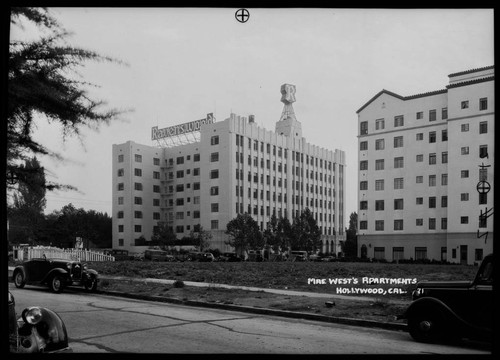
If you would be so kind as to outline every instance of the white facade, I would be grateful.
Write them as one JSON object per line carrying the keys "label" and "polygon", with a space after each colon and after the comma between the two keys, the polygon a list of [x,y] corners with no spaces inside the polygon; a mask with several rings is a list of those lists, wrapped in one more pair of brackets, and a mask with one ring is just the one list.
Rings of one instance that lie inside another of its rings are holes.
{"label": "white facade", "polygon": [[[493,250],[493,216],[480,218],[480,213],[491,215],[494,198],[494,66],[449,75],[450,82],[446,89],[407,97],[383,90],[358,110],[359,137],[358,142],[358,256],[387,260],[414,259],[445,260],[451,262],[473,264]],[[478,184],[491,188],[480,196],[477,189]]]}
{"label": "white facade", "polygon": [[[223,121],[201,125],[199,140],[188,144],[162,148],[137,144],[131,141],[113,146],[113,248],[123,248],[133,252],[144,251],[155,227],[160,220],[171,226],[179,239],[190,234],[197,224],[212,232],[213,238],[210,247],[225,251],[232,251],[224,242],[228,239],[225,233],[227,223],[241,213],[249,212],[264,231],[272,215],[287,217],[291,220],[307,207],[312,211],[322,232],[323,252],[340,253],[340,241],[344,241],[345,213],[345,153],[339,150],[329,150],[308,143],[302,135],[299,122],[292,116],[286,116],[276,123],[276,133],[257,126],[252,115],[248,118],[233,114]],[[136,162],[136,155],[142,155],[141,162]],[[140,186],[135,183],[142,183],[142,191]]]}

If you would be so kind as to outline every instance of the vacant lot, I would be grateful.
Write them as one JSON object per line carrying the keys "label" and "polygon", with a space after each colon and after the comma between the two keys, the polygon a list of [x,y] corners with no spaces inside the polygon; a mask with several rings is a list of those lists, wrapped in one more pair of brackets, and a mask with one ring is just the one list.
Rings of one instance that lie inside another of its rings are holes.
{"label": "vacant lot", "polygon": [[410,295],[416,281],[427,280],[473,280],[477,267],[458,265],[404,264],[363,263],[331,262],[327,263],[317,262],[168,262],[146,262],[122,261],[120,262],[97,262],[89,263],[89,267],[93,268],[103,275],[179,280],[199,282],[207,282],[213,284],[223,284],[327,293],[334,294],[354,288],[369,289],[387,289],[397,288],[402,290],[403,294],[384,294],[386,298],[410,299]]}

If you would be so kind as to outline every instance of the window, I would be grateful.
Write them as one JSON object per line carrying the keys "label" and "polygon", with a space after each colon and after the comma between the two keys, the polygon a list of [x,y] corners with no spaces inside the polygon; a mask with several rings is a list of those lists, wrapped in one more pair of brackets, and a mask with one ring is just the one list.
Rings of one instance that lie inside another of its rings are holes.
{"label": "window", "polygon": [[430,153],[429,156],[429,165],[435,165],[436,163],[436,153]]}
{"label": "window", "polygon": [[448,141],[448,131],[446,130],[442,130],[442,139],[443,143],[444,141]]}
{"label": "window", "polygon": [[404,147],[403,146],[403,136],[396,136],[398,137],[394,137],[394,148]]}
{"label": "window", "polygon": [[385,127],[385,120],[383,119],[377,119],[375,122],[376,130],[383,130]]}
{"label": "window", "polygon": [[396,219],[398,220],[394,220],[394,230],[396,230],[394,231],[403,230],[403,220],[401,219]]}
{"label": "window", "polygon": [[417,133],[416,136],[416,141],[420,141],[423,140],[423,133]]}
{"label": "window", "polygon": [[404,187],[404,178],[395,178],[394,181],[394,189],[403,189]]}
{"label": "window", "polygon": [[219,187],[217,186],[212,186],[210,189],[210,195],[214,196],[219,194]]}
{"label": "window", "polygon": [[404,202],[403,199],[394,199],[394,210],[403,210],[404,206]]}
{"label": "window", "polygon": [[488,158],[488,145],[480,145],[479,148],[479,157],[482,158]]}
{"label": "window", "polygon": [[177,184],[176,187],[176,192],[183,192],[184,190],[184,184]]}
{"label": "window", "polygon": [[360,230],[366,230],[367,228],[367,223],[368,225],[367,221],[360,221]]}
{"label": "window", "polygon": [[214,230],[218,230],[219,228],[219,221],[217,220],[211,220],[211,229]]}
{"label": "window", "polygon": [[462,101],[461,104],[461,109],[465,109],[469,108],[469,102],[468,100],[466,101]]}
{"label": "window", "polygon": [[385,248],[383,247],[374,247],[374,257],[375,259],[380,260],[385,259]]}
{"label": "window", "polygon": [[469,148],[468,146],[466,147],[461,147],[461,155],[468,155],[469,153]]}
{"label": "window", "polygon": [[198,219],[196,218],[200,218],[200,212],[199,210],[195,210],[194,212],[193,210],[193,218]]}
{"label": "window", "polygon": [[193,157],[193,161],[195,162],[199,162],[200,160],[200,154],[194,154]]}
{"label": "window", "polygon": [[158,158],[153,158],[153,165],[158,166],[160,165],[160,159]]}
{"label": "window", "polygon": [[441,229],[443,230],[447,230],[447,218],[441,218]]}
{"label": "window", "polygon": [[416,221],[416,226],[423,226],[423,219],[421,218],[417,218]]}
{"label": "window", "polygon": [[394,127],[399,127],[404,125],[404,116],[402,115],[398,115],[400,116],[395,116],[394,119]]}
{"label": "window", "polygon": [[423,176],[416,176],[416,181],[417,185],[419,183],[423,183]]}
{"label": "window", "polygon": [[138,205],[142,205],[143,201],[142,203],[142,197],[134,197],[134,204]]}
{"label": "window", "polygon": [[441,207],[443,208],[447,208],[447,196],[442,196],[441,199]]}
{"label": "window", "polygon": [[142,232],[142,226],[140,225],[135,225],[134,228],[134,232],[138,233],[141,232]]}
{"label": "window", "polygon": [[199,176],[200,174],[200,168],[194,168],[193,171],[193,176]]}
{"label": "window", "polygon": [[360,123],[360,133],[361,135],[365,135],[368,134],[368,122],[366,121]]}
{"label": "window", "polygon": [[429,121],[435,121],[436,119],[436,110],[434,109],[432,110],[430,110],[429,113]]}
{"label": "window", "polygon": [[481,98],[479,101],[479,110],[487,110],[488,106],[488,102],[487,98]]}
{"label": "window", "polygon": [[118,161],[119,163],[124,162],[124,156],[125,155],[121,154],[119,155],[118,156]]}
{"label": "window", "polygon": [[368,190],[368,181],[361,181],[360,184],[360,190]]}
{"label": "window", "polygon": [[160,199],[153,199],[153,206],[160,206]]}
{"label": "window", "polygon": [[375,230],[378,231],[383,231],[384,229],[384,220],[376,220],[375,223]]}
{"label": "window", "polygon": [[461,170],[461,178],[468,178],[469,176],[469,171],[467,170]]}
{"label": "window", "polygon": [[360,142],[360,151],[368,150],[368,143],[367,141],[364,141]]}
{"label": "window", "polygon": [[488,133],[488,125],[487,121],[482,121],[481,123],[480,121],[479,128],[479,133],[482,134]]}
{"label": "window", "polygon": [[118,211],[117,215],[117,219],[118,218],[120,219],[124,217],[124,212],[122,211]]}
{"label": "window", "polygon": [[384,190],[384,181],[383,179],[381,180],[376,180],[375,183],[375,189],[376,191],[380,191]]}
{"label": "window", "polygon": [[423,119],[423,112],[417,112],[416,115],[416,119],[419,120],[419,119]]}
{"label": "window", "polygon": [[176,201],[176,205],[179,206],[183,206],[184,204],[184,198],[177,198]]}
{"label": "window", "polygon": [[461,193],[461,201],[468,201],[469,199],[469,193]]}
{"label": "window", "polygon": [[375,170],[384,170],[384,159],[377,159],[375,162]]}
{"label": "window", "polygon": [[214,179],[219,178],[219,170],[217,169],[213,170],[211,170],[210,173],[210,179]]}
{"label": "window", "polygon": [[200,190],[200,184],[199,182],[195,182],[194,184],[193,182],[193,190]]}
{"label": "window", "polygon": [[360,170],[368,170],[368,161],[366,160],[362,160],[364,161],[360,161]]}
{"label": "window", "polygon": [[394,168],[403,168],[404,166],[404,158],[402,157],[397,157],[395,158],[394,159]]}
{"label": "window", "polygon": [[416,200],[416,205],[423,205],[423,197],[417,197]]}
{"label": "window", "polygon": [[448,113],[447,108],[442,108],[442,119],[444,120],[448,118]]}
{"label": "window", "polygon": [[135,160],[135,162],[137,162],[141,163],[142,161],[142,155],[138,154],[135,154],[134,158]]}
{"label": "window", "polygon": [[118,232],[124,232],[124,225],[118,225]]}
{"label": "window", "polygon": [[378,211],[382,211],[384,210],[384,206],[385,204],[384,200],[376,200],[375,203],[375,210]]}
{"label": "window", "polygon": [[211,212],[218,212],[219,210],[219,204],[217,203],[211,203]]}
{"label": "window", "polygon": [[416,157],[416,162],[423,162],[423,154],[417,154]]}
{"label": "window", "polygon": [[461,216],[460,220],[461,224],[467,224],[469,223],[469,219],[468,216]]}
{"label": "window", "polygon": [[434,131],[430,132],[429,133],[429,143],[435,143],[436,141],[436,132]]}
{"label": "window", "polygon": [[368,208],[368,202],[366,201],[361,201],[360,204],[360,210],[367,210]]}
{"label": "window", "polygon": [[436,219],[434,218],[429,218],[429,230],[435,230],[436,228]]}
{"label": "window", "polygon": [[423,260],[427,259],[427,248],[425,247],[415,247],[415,260]]}
{"label": "window", "polygon": [[216,135],[211,137],[211,142],[210,140],[211,145],[218,145],[219,143],[219,137],[220,136]]}
{"label": "window", "polygon": [[140,211],[135,211],[134,214],[134,218],[139,219],[143,218],[142,217],[142,212]]}
{"label": "window", "polygon": [[176,163],[177,165],[184,164],[184,157],[182,156],[176,158]]}
{"label": "window", "polygon": [[385,146],[385,142],[384,139],[378,139],[376,140],[375,141],[375,150],[384,150]]}
{"label": "window", "polygon": [[217,152],[213,153],[211,153],[210,160],[211,162],[215,162],[219,161],[219,153]]}
{"label": "window", "polygon": [[436,175],[429,175],[429,187],[435,187],[436,185]]}
{"label": "window", "polygon": [[160,179],[160,172],[156,171],[153,171],[153,179]]}
{"label": "window", "polygon": [[442,163],[444,164],[448,163],[448,152],[442,152]]}
{"label": "window", "polygon": [[178,233],[183,233],[184,231],[184,226],[180,225],[177,225],[175,229],[175,232]]}
{"label": "window", "polygon": [[176,173],[176,178],[183,178],[184,176],[184,171],[182,170],[178,170]]}
{"label": "window", "polygon": [[119,177],[124,176],[124,169],[118,169],[117,176]]}
{"label": "window", "polygon": [[468,132],[469,130],[469,125],[468,123],[466,124],[462,124],[461,127],[461,132]]}
{"label": "window", "polygon": [[119,205],[123,205],[124,203],[124,197],[118,197],[118,203]]}
{"label": "window", "polygon": [[429,197],[429,208],[436,208],[436,197]]}
{"label": "window", "polygon": [[441,185],[443,186],[447,186],[448,184],[448,174],[442,174],[441,177]]}
{"label": "window", "polygon": [[140,191],[144,190],[143,189],[142,183],[134,183],[134,189]]}

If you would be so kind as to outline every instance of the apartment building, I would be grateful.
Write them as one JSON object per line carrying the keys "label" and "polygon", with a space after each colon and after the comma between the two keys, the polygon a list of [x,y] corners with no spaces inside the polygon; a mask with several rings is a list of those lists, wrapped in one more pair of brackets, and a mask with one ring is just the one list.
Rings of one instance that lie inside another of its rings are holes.
{"label": "apartment building", "polygon": [[444,89],[411,96],[402,96],[383,89],[358,110],[358,256],[393,261],[404,259],[448,261],[454,263],[474,264],[493,251],[494,149],[494,66],[449,74],[449,84]]}
{"label": "apartment building", "polygon": [[307,207],[315,217],[322,234],[322,252],[336,254],[341,251],[340,242],[344,240],[345,214],[345,153],[340,150],[329,150],[309,143],[302,135],[302,127],[293,110],[292,104],[295,100],[295,89],[294,85],[284,84],[281,89],[285,106],[273,132],[258,126],[253,115],[245,117],[232,114],[224,121],[216,122],[211,113],[205,119],[161,129],[152,128],[152,139],[158,141],[156,146],[141,145],[131,141],[113,146],[112,184],[113,188],[113,247],[126,249],[132,252],[141,251],[147,248],[154,228],[160,222],[166,222],[174,231],[179,239],[202,227],[213,234],[211,248],[227,251],[233,250],[225,243],[228,237],[225,233],[227,223],[239,214],[250,213],[264,231],[272,215],[286,217],[291,221]]}

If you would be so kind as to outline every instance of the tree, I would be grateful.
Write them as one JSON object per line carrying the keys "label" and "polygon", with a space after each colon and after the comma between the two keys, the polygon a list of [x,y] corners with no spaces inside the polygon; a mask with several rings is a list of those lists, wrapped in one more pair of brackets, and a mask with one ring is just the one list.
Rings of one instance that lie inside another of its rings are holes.
{"label": "tree", "polygon": [[209,231],[204,230],[202,226],[199,226],[197,233],[196,231],[195,233],[193,229],[190,233],[190,237],[194,239],[195,246],[199,247],[198,248],[201,253],[204,249],[208,249],[210,245],[210,242],[212,238],[213,237],[211,232]]}
{"label": "tree", "polygon": [[349,222],[349,226],[346,232],[346,240],[343,246],[343,251],[346,257],[357,257],[357,223],[358,217],[356,212],[351,212]]}
{"label": "tree", "polygon": [[308,207],[298,216],[294,219],[291,231],[291,246],[292,250],[296,250],[315,251],[319,248],[321,248],[321,233],[316,221]]}
{"label": "tree", "polygon": [[261,248],[264,244],[263,236],[259,229],[258,223],[247,213],[242,214],[238,214],[237,217],[228,222],[225,233],[231,236],[230,240],[225,242],[236,249],[236,253],[241,254],[252,248]]}
{"label": "tree", "polygon": [[271,246],[272,249],[276,252],[286,249],[290,246],[290,242],[291,224],[287,218],[280,217],[279,219],[273,214],[271,218],[267,228],[264,232],[264,236],[267,245]]}
{"label": "tree", "polygon": [[[22,27],[23,19],[35,25],[41,30],[46,31],[50,35],[43,35],[37,40],[24,41],[20,40],[11,40],[9,46],[8,73],[6,189],[15,192],[19,184],[29,184],[33,179],[30,170],[22,166],[22,162],[32,155],[48,155],[58,159],[63,157],[52,151],[33,138],[36,119],[44,117],[51,123],[58,123],[62,126],[63,140],[72,135],[79,137],[81,129],[85,127],[96,129],[102,124],[106,124],[123,112],[114,109],[100,111],[105,102],[91,99],[87,89],[90,84],[78,79],[76,68],[82,66],[87,61],[97,61],[120,62],[111,58],[102,56],[96,53],[62,44],[69,35],[55,19],[51,16],[46,8],[29,8],[11,7],[11,25]],[[72,185],[65,185],[50,182],[36,184],[47,190],[62,189],[73,189]]]}
{"label": "tree", "polygon": [[158,222],[158,225],[154,228],[153,233],[150,240],[156,243],[163,249],[165,249],[175,245],[175,241],[177,240],[176,236],[171,227],[164,222]]}

